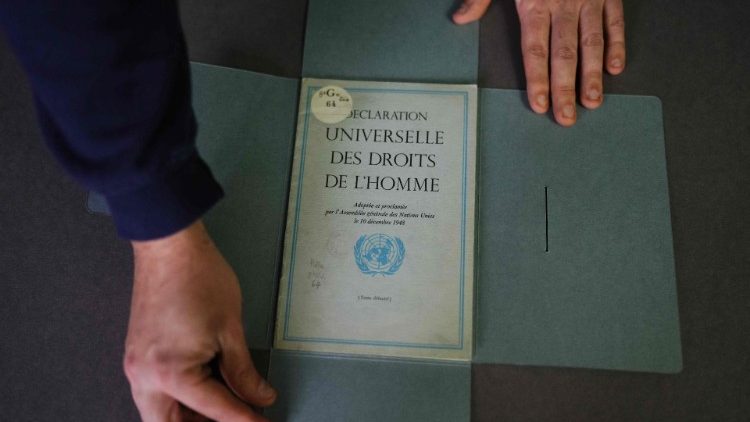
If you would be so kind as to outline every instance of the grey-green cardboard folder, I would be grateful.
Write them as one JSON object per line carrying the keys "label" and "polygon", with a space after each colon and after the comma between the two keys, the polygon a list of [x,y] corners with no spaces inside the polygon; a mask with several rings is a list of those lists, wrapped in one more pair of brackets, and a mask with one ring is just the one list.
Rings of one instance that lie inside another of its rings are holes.
{"label": "grey-green cardboard folder", "polygon": [[476,83],[478,67],[478,24],[458,26],[451,23],[450,14],[456,4],[454,0],[366,0],[362,1],[340,0],[311,0],[308,4],[308,15],[304,46],[303,75],[308,77],[386,81],[451,83]]}
{"label": "grey-green cardboard folder", "polygon": [[475,362],[583,367],[668,373],[681,371],[681,353],[661,107],[658,98],[609,95],[597,111],[580,110],[580,119],[572,129],[561,128],[550,119],[530,113],[523,92],[484,89],[480,96],[478,287],[476,307]]}
{"label": "grey-green cardboard folder", "polygon": [[[561,366],[660,372],[680,371],[681,356],[660,102],[652,97],[607,96],[601,108],[593,112],[580,110],[578,123],[571,129],[560,128],[548,117],[531,113],[523,92],[480,89],[477,197],[477,251],[474,362]],[[279,273],[299,81],[220,67],[192,64],[194,105],[199,125],[198,148],[227,193],[225,199],[205,217],[209,231],[237,273],[243,289],[246,333],[251,348],[271,348],[276,286]],[[448,18],[452,1],[310,1],[303,68],[305,76],[376,80],[469,83],[477,81],[477,26],[454,27]],[[282,393],[277,404],[265,412],[273,420],[469,420],[470,408],[470,365],[462,364],[340,357],[271,350],[269,379]],[[92,194],[88,207],[94,211],[106,208],[106,203]],[[368,17],[379,16],[380,30]]]}
{"label": "grey-green cardboard folder", "polygon": [[273,349],[269,374],[270,381],[281,393],[276,403],[264,412],[272,421],[442,421],[449,422],[470,420],[470,399],[471,383],[469,366],[465,364],[425,362],[392,359],[335,357]]}
{"label": "grey-green cardboard folder", "polygon": [[[604,105],[594,112],[580,111],[578,124],[572,128],[562,128],[547,117],[533,114],[525,102],[525,92],[485,89],[480,90],[480,112],[477,245],[478,265],[474,362],[577,367],[670,373],[682,369],[672,242],[660,101],[656,97],[607,96]],[[269,372],[271,382],[291,393],[267,413],[279,420],[351,420],[354,414],[365,420],[378,420],[377,405],[395,402],[403,414],[397,413],[394,420],[421,420],[408,413],[411,402],[426,406],[424,420],[441,420],[445,413],[429,413],[450,401],[453,409],[464,409],[471,397],[458,387],[468,383],[467,366],[427,365],[418,362],[354,359],[340,362],[335,358],[273,350]],[[434,379],[453,379],[450,398],[439,394],[445,387]],[[406,393],[410,402],[399,401]]]}
{"label": "grey-green cardboard folder", "polygon": [[276,284],[279,277],[281,253],[294,131],[293,121],[296,111],[298,80],[271,76],[219,67],[193,64],[191,68],[194,88],[194,105],[199,127],[198,148],[225,192],[225,197],[204,218],[206,226],[222,253],[235,270],[242,284],[246,337],[250,346],[254,348],[267,349],[271,347]]}
{"label": "grey-green cardboard folder", "polygon": [[[480,92],[478,268],[474,362],[586,367],[659,372],[679,372],[681,361],[660,104],[654,97],[607,96],[604,105],[594,112],[581,111],[579,123],[571,129],[561,128],[545,116],[531,114],[520,92],[484,89]],[[225,189],[228,197],[205,217],[210,231],[237,272],[243,287],[249,344],[256,348],[270,348],[275,285],[277,279],[293,134],[298,81],[223,68],[193,64],[194,101],[199,123],[199,148]],[[316,395],[331,382],[343,393],[353,388],[375,388],[384,381],[378,377],[351,377],[358,360],[364,372],[387,374],[394,368],[410,377],[414,386],[440,373],[468,386],[468,371],[452,365],[450,370],[414,362],[350,359],[340,365],[328,357],[272,351],[270,380],[290,393],[274,412],[289,416],[301,409],[318,409]],[[455,409],[469,408],[454,401]]]}

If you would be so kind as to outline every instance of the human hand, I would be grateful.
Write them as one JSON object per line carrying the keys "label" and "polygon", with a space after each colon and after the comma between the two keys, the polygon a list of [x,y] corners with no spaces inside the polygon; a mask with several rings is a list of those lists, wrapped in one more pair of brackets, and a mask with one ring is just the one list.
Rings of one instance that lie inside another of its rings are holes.
{"label": "human hand", "polygon": [[[521,26],[521,41],[527,85],[528,102],[536,113],[545,113],[549,106],[549,94],[551,90],[553,110],[556,121],[563,126],[572,126],[576,120],[576,72],[579,50],[581,55],[580,103],[591,110],[602,104],[603,85],[602,78],[605,56],[607,72],[614,75],[620,74],[625,68],[625,42],[623,5],[621,0],[515,0]],[[489,6],[491,0],[464,0],[463,4],[453,15],[454,23],[465,24],[479,19]]]}
{"label": "human hand", "polygon": [[[250,405],[267,406],[274,402],[277,394],[255,369],[247,348],[241,320],[241,294],[236,275],[214,245],[200,221],[185,229],[167,238],[143,242],[132,241],[135,261],[134,285],[124,362],[124,369],[131,386],[133,398],[144,421],[178,421],[199,417],[195,413],[217,421],[267,421],[252,410]],[[212,376],[208,364],[216,360],[228,388]]]}

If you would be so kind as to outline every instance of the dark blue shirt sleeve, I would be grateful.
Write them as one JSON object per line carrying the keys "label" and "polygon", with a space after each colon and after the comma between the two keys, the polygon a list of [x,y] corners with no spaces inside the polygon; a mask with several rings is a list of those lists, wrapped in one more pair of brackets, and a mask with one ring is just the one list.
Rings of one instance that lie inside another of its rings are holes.
{"label": "dark blue shirt sleeve", "polygon": [[189,66],[176,0],[129,1],[125,0],[5,0],[0,3],[0,21],[30,80],[45,141],[66,170],[84,186],[105,196],[120,235],[128,239],[147,240],[171,234],[191,224],[219,200],[224,193],[195,149],[196,124],[191,105]]}

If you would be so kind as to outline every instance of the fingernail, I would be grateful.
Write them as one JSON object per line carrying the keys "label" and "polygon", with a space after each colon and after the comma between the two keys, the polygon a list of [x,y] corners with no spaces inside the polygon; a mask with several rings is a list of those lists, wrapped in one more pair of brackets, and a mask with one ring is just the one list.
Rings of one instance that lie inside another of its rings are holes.
{"label": "fingernail", "polygon": [[563,107],[563,117],[568,118],[573,118],[574,116],[575,111],[573,106],[571,105],[567,105]]}
{"label": "fingernail", "polygon": [[547,105],[547,96],[543,94],[541,94],[536,97],[537,104],[542,107],[546,107]]}
{"label": "fingernail", "polygon": [[263,380],[260,385],[258,389],[259,393],[263,396],[266,397],[270,397],[274,395],[275,391],[271,386],[266,380]]}
{"label": "fingernail", "polygon": [[598,89],[596,88],[590,88],[587,93],[589,99],[592,100],[599,100],[600,98],[600,93]]}
{"label": "fingernail", "polygon": [[617,67],[617,68],[621,67],[622,63],[620,59],[616,58],[615,58],[611,60],[611,64],[613,67]]}

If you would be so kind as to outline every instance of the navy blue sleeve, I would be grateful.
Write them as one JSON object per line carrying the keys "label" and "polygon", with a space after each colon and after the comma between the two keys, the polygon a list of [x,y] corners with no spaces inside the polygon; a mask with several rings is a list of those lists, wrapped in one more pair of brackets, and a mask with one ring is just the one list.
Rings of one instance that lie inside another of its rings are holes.
{"label": "navy blue sleeve", "polygon": [[0,2],[0,21],[30,80],[43,135],[51,150],[69,173],[84,186],[105,196],[120,235],[128,239],[147,240],[171,234],[191,224],[219,200],[224,193],[195,149],[196,124],[191,105],[190,80],[186,49],[175,0],[68,0],[5,0]]}

